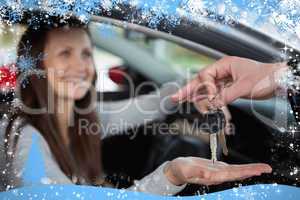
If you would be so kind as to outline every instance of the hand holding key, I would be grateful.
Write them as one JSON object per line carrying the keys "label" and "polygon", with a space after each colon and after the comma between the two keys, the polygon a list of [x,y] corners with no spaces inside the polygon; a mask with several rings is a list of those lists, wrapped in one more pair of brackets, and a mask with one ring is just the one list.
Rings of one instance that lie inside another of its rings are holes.
{"label": "hand holding key", "polygon": [[[205,102],[207,98],[211,100],[216,94],[220,93],[219,103],[224,106],[239,98],[254,99],[266,99],[271,97],[278,86],[274,79],[273,81],[275,72],[287,70],[287,65],[284,63],[263,63],[244,58],[227,56],[200,71],[197,76],[175,94],[172,98],[174,102],[181,102],[188,101],[195,102],[203,110],[207,110]],[[224,81],[226,85],[229,82],[231,86],[222,88]]]}
{"label": "hand holding key", "polygon": [[[223,58],[211,65],[200,71],[197,76],[175,94],[172,97],[173,102],[194,102],[197,108],[203,113],[207,113],[207,123],[209,124],[219,120],[214,117],[224,119],[225,114],[225,125],[221,124],[216,130],[212,129],[208,132],[210,133],[213,165],[210,160],[192,157],[188,158],[178,158],[172,161],[166,170],[166,174],[169,180],[175,184],[194,183],[208,185],[217,184],[228,181],[239,180],[258,175],[262,173],[270,173],[272,170],[270,166],[265,164],[229,165],[222,162],[216,161],[217,136],[219,135],[219,140],[222,145],[223,153],[228,153],[224,133],[224,127],[226,127],[226,121],[229,121],[227,110],[225,106],[230,103],[239,98],[264,99],[271,97],[278,86],[275,81],[262,81],[273,76],[275,72],[282,70],[283,71],[287,69],[286,63],[280,63],[270,64],[257,62],[246,58],[232,57],[228,56]],[[209,102],[219,95],[216,102],[216,107],[212,109]],[[229,83],[230,87],[223,87]],[[223,112],[221,113],[219,108],[222,108]]]}

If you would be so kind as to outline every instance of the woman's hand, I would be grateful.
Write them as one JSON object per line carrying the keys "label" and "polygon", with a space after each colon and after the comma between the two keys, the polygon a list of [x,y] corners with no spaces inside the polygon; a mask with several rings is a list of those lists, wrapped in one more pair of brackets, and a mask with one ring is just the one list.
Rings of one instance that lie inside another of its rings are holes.
{"label": "woman's hand", "polygon": [[264,173],[271,173],[272,169],[269,165],[260,163],[256,164],[230,165],[223,162],[218,161],[213,164],[211,160],[195,157],[181,157],[173,160],[166,166],[164,171],[166,176],[169,181],[175,185],[182,185],[186,183],[189,183],[205,185],[214,185],[226,182],[232,181],[241,180],[254,176],[258,176]]}
{"label": "woman's hand", "polygon": [[221,59],[200,71],[195,79],[191,81],[174,95],[172,97],[173,101],[180,102],[189,101],[196,102],[201,111],[205,111],[208,109],[209,103],[207,103],[207,99],[211,101],[217,97],[217,103],[220,107],[226,105],[239,98],[265,99],[273,96],[274,90],[278,87],[274,79],[274,73],[281,69],[287,69],[286,64],[282,63],[272,64],[261,63],[249,59],[229,56]]}

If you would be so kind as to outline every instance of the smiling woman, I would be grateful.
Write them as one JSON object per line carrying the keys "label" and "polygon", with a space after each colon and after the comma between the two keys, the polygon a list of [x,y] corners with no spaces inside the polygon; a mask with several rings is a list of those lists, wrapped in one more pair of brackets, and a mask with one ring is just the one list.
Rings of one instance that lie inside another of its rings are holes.
{"label": "smiling woman", "polygon": [[[42,52],[44,55],[44,59],[35,61],[36,69],[45,70],[46,77],[42,78],[35,75],[27,77],[28,83],[25,87],[20,89],[20,98],[24,105],[29,108],[36,109],[48,108],[50,104],[53,104],[53,109],[39,114],[21,111],[18,115],[25,119],[41,133],[49,145],[50,149],[62,170],[69,177],[79,172],[78,176],[83,177],[84,182],[92,184],[99,183],[101,169],[100,152],[91,149],[100,149],[100,137],[86,134],[80,138],[76,125],[72,126],[70,125],[72,121],[76,124],[78,118],[85,118],[92,122],[99,122],[98,118],[95,112],[91,112],[85,115],[77,113],[73,113],[73,108],[86,108],[90,103],[92,99],[93,87],[90,86],[95,83],[95,76],[92,56],[91,53],[92,45],[87,30],[79,26],[74,27],[56,28],[41,27],[37,30],[29,28],[23,35],[19,43],[17,66],[22,69],[20,60],[25,56],[30,59],[39,57]],[[27,74],[30,69],[24,72],[19,74],[19,78]],[[7,138],[12,137],[10,134],[11,130],[7,128]],[[55,98],[49,100],[50,96]],[[7,144],[8,149],[10,144]]]}

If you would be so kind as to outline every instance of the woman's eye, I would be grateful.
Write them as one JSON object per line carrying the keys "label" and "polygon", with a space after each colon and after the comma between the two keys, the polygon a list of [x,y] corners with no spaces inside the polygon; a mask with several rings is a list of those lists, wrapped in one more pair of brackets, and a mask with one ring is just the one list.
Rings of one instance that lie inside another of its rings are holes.
{"label": "woman's eye", "polygon": [[92,53],[88,51],[84,51],[86,52],[83,52],[83,56],[86,58],[88,58],[92,57]]}
{"label": "woman's eye", "polygon": [[70,55],[70,51],[67,50],[65,51],[60,52],[59,56],[60,55],[64,57],[68,57]]}

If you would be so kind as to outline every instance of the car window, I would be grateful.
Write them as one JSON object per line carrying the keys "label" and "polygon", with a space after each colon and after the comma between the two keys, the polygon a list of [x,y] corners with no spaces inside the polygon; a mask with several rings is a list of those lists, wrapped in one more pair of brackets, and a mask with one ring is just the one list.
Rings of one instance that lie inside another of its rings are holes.
{"label": "car window", "polygon": [[[94,60],[97,74],[96,89],[96,90],[100,92],[104,92],[117,91],[121,89],[120,87],[109,78],[109,71],[110,69],[115,67],[122,66],[124,62],[122,58],[121,58],[102,49],[96,48],[95,47],[93,52],[94,56]],[[103,81],[98,81],[101,79]]]}
{"label": "car window", "polygon": [[18,25],[10,26],[2,24],[0,24],[0,103],[2,103],[1,101],[5,102],[9,97],[10,99],[10,93],[15,89],[16,81],[16,72],[13,64],[16,62],[16,49],[17,45],[22,33],[24,32],[25,28],[22,26]]}
{"label": "car window", "polygon": [[[109,45],[112,46],[118,45],[118,41],[125,42],[136,46],[140,49],[136,49],[136,51],[145,50],[154,61],[164,63],[164,67],[171,71],[177,71],[180,73],[185,73],[187,72],[194,73],[198,71],[202,68],[214,62],[216,60],[197,52],[190,50],[175,43],[163,39],[150,37],[144,33],[134,31],[125,29],[111,25],[99,23],[98,22],[94,24],[97,26],[97,32],[92,31],[93,37],[100,37],[103,39],[107,39],[105,42],[112,38],[117,40]],[[110,69],[117,66],[121,66],[125,65],[130,68],[131,66],[126,63],[127,58],[125,57],[122,58],[111,52],[100,48],[95,49],[94,56],[98,72],[101,76],[105,76],[107,78],[109,70]],[[101,85],[97,87],[98,91],[118,91],[115,89],[120,89],[120,87],[115,87],[110,90],[107,88],[104,90],[100,83]],[[121,47],[110,47],[114,49],[113,50],[119,52]],[[159,70],[157,74],[159,77]]]}
{"label": "car window", "polygon": [[127,34],[129,40],[143,47],[148,49],[148,50],[155,58],[164,62],[168,63],[167,67],[172,67],[176,69],[183,70],[189,70],[193,73],[206,66],[214,62],[216,60],[214,59],[183,47],[175,43],[158,38],[148,37],[145,34],[132,31]]}

